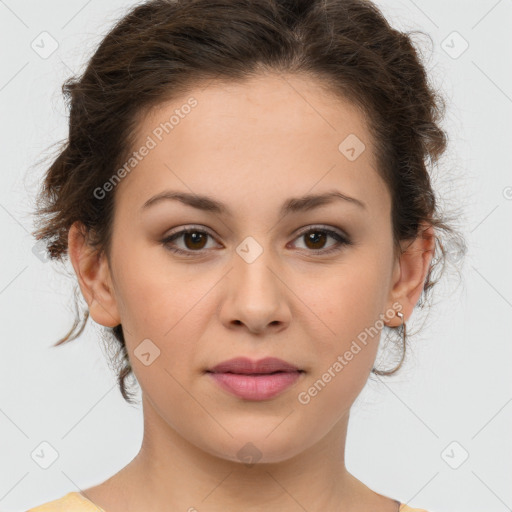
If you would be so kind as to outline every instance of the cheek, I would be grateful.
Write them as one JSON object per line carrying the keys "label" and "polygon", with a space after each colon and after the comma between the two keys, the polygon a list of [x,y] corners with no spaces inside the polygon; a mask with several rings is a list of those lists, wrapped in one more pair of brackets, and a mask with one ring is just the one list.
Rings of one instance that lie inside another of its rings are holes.
{"label": "cheek", "polygon": [[[381,304],[376,288],[381,285],[381,279],[378,269],[355,265],[341,275],[340,273],[321,286],[316,282],[313,293],[309,295],[307,303],[321,317],[322,333],[314,341],[314,350],[316,362],[313,372],[298,392],[303,392],[304,401],[298,400],[298,407],[304,408],[304,412],[310,419],[322,415],[326,421],[324,427],[326,431],[347,412],[365,385],[374,363],[380,337],[380,323],[378,322]],[[310,318],[316,318],[312,322],[319,323],[315,316]]]}
{"label": "cheek", "polygon": [[175,318],[181,316],[195,299],[197,289],[180,269],[171,266],[169,257],[166,258],[165,249],[158,247],[148,248],[147,242],[134,240],[130,245],[133,249],[128,252],[122,249],[129,244],[119,240],[116,247],[116,284],[123,323],[128,329],[138,331],[141,335],[143,330],[149,330],[151,334],[161,336],[171,328],[175,322]]}
{"label": "cheek", "polygon": [[[119,274],[121,281],[117,284],[122,306],[121,317],[126,336],[126,340],[132,359],[142,341],[148,339],[158,348],[159,354],[155,363],[171,372],[182,371],[178,366],[191,369],[194,365],[194,340],[201,339],[201,334],[206,328],[205,323],[210,321],[213,313],[208,294],[216,280],[217,276],[199,278],[191,272],[192,265],[188,273],[168,265],[169,271],[162,270],[162,264],[141,264],[134,253],[122,263]],[[144,367],[135,357],[133,366],[144,372]]]}
{"label": "cheek", "polygon": [[343,266],[330,268],[324,276],[316,275],[309,285],[308,290],[304,297],[304,301],[312,312],[316,313],[317,322],[322,326],[323,339],[330,340],[327,345],[332,344],[332,338],[340,340],[337,347],[355,337],[363,330],[375,324],[384,306],[386,283],[386,277],[374,256],[367,258],[358,253],[353,262],[348,260],[344,261]]}

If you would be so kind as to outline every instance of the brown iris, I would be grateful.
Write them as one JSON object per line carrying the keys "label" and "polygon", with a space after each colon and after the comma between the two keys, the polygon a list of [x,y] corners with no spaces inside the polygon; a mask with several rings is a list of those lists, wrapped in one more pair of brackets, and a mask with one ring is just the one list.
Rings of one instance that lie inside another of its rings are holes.
{"label": "brown iris", "polygon": [[[306,241],[306,245],[310,248],[315,249],[317,250],[322,248],[325,243],[325,240],[327,235],[324,233],[320,231],[312,231],[307,234],[303,235],[305,237]],[[307,244],[311,242],[315,246],[311,247]],[[320,244],[320,247],[317,247],[316,244]]]}
{"label": "brown iris", "polygon": [[[188,249],[202,249],[204,246],[209,235],[208,234],[195,231],[191,231],[189,232],[183,233],[183,238],[185,245]],[[191,246],[187,242],[188,239],[191,243]]]}

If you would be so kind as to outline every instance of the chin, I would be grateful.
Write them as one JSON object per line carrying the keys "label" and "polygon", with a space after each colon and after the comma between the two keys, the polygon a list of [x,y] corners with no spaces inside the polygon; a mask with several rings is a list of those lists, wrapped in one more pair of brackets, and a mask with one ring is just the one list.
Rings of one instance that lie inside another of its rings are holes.
{"label": "chin", "polygon": [[233,438],[226,439],[226,435],[221,443],[215,443],[215,446],[204,446],[204,449],[213,455],[228,461],[240,463],[244,465],[250,466],[283,462],[292,458],[304,450],[305,445],[304,440],[298,437],[294,439],[290,434],[289,430],[285,429],[279,435],[266,424],[264,428],[255,428],[253,423],[254,435],[247,431],[247,430],[240,434],[235,431],[228,429],[233,436]]}

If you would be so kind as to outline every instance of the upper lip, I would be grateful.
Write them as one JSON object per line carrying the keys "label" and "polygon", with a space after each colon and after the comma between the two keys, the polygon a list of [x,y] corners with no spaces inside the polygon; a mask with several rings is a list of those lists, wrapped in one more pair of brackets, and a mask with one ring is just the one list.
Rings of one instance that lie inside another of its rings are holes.
{"label": "upper lip", "polygon": [[252,360],[246,357],[238,357],[220,363],[206,371],[216,373],[256,374],[268,374],[281,371],[282,372],[294,372],[301,371],[296,366],[281,359],[273,357],[268,357],[258,360]]}

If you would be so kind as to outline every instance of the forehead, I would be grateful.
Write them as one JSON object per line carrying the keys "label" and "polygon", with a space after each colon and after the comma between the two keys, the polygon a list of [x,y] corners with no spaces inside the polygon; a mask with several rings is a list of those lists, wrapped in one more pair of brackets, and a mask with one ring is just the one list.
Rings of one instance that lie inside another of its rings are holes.
{"label": "forehead", "polygon": [[[329,93],[321,83],[303,76],[274,74],[255,77],[240,83],[210,82],[191,88],[189,92],[159,105],[147,113],[139,123],[134,150],[152,145],[131,173],[121,184],[126,190],[125,196],[141,205],[149,195],[170,187],[193,193],[214,195],[224,202],[233,204],[233,198],[238,198],[242,204],[260,193],[267,197],[296,195],[337,187],[349,195],[368,198],[372,193],[382,196],[385,188],[376,170],[373,146],[364,115],[356,106]],[[374,205],[382,210],[387,198],[381,196],[381,204]]]}
{"label": "forehead", "polygon": [[[215,147],[231,149],[251,140],[265,142],[270,146],[280,146],[282,142],[295,142],[299,139],[315,141],[316,146],[324,140],[328,148],[336,147],[349,134],[357,135],[368,147],[371,143],[363,112],[350,102],[332,94],[323,83],[304,76],[280,74],[266,74],[239,82],[207,82],[192,88],[189,92],[157,106],[147,113],[141,122],[138,139],[141,143],[145,135],[167,121],[172,125],[165,133],[172,131],[175,143],[185,142],[206,148]],[[276,135],[284,136],[286,140],[275,140]],[[227,139],[231,139],[233,143],[226,146]],[[200,142],[197,138],[199,131],[201,136]],[[193,100],[194,106],[188,107]]]}

